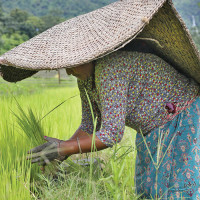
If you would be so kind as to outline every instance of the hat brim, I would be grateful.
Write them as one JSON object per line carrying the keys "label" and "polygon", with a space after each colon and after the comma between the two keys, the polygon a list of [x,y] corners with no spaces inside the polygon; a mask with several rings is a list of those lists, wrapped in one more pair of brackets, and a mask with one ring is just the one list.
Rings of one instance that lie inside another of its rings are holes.
{"label": "hat brim", "polygon": [[17,82],[32,76],[33,75],[39,71],[27,70],[18,68],[10,66],[0,65],[0,74],[3,78],[5,80],[9,82]]}

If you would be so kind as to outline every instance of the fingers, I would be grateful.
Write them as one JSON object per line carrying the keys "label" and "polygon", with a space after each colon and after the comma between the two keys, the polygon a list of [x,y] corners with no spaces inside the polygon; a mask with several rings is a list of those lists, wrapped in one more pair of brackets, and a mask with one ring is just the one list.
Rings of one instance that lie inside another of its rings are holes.
{"label": "fingers", "polygon": [[45,158],[44,160],[42,157],[41,157],[31,160],[31,164],[38,163],[39,166],[44,166],[50,163],[49,159]]}
{"label": "fingers", "polygon": [[32,160],[31,159],[31,164],[35,163],[43,161],[42,160],[42,158],[40,157]]}
{"label": "fingers", "polygon": [[37,153],[41,151],[50,145],[48,144],[50,143],[45,143],[32,149],[28,151],[28,154]]}
{"label": "fingers", "polygon": [[43,166],[50,163],[53,160],[59,157],[58,152],[58,142],[54,141],[59,139],[54,138],[51,138],[47,137],[47,142],[48,140],[50,141],[34,148],[29,151],[28,150],[28,154],[32,154],[27,157],[27,160],[31,160],[31,163],[38,163],[38,164]]}
{"label": "fingers", "polygon": [[59,139],[46,136],[44,136],[44,139],[49,142],[54,142],[57,141],[55,142],[61,141]]}
{"label": "fingers", "polygon": [[50,157],[50,158],[56,155],[58,155],[57,150],[56,148],[51,148],[56,146],[53,146],[53,143],[52,145],[47,147],[42,150],[44,151],[37,151],[39,152],[31,151],[32,150],[28,151],[31,153],[28,153],[32,155],[26,157],[28,158],[25,159],[29,160],[34,159],[41,157]]}
{"label": "fingers", "polygon": [[[49,143],[45,143],[41,145],[34,148],[29,151],[28,150],[28,154],[35,153],[42,151],[44,149],[49,146]],[[52,143],[53,142],[59,142],[62,140],[59,140],[59,139],[46,136],[44,136],[44,139],[48,142]]]}
{"label": "fingers", "polygon": [[51,158],[49,161],[49,158],[47,156],[44,155],[40,156],[38,158],[38,156],[34,158],[35,157],[30,158],[32,159],[31,162],[32,164],[37,163],[39,164],[37,165],[45,166],[45,165],[50,163],[51,162]]}
{"label": "fingers", "polygon": [[38,154],[34,154],[30,156],[29,156],[25,159],[30,160],[31,160],[31,164],[38,163],[38,165],[44,166],[49,163],[50,163],[50,161],[47,157],[46,155],[42,155],[41,153],[36,153]]}
{"label": "fingers", "polygon": [[31,155],[26,157],[27,160],[30,160],[38,158],[44,156],[44,154],[40,152],[38,153],[31,154]]}
{"label": "fingers", "polygon": [[48,149],[47,151],[47,149],[43,151],[36,153],[31,154],[31,155],[26,158],[27,160],[31,160],[31,162],[32,164],[37,163],[40,165],[44,165],[48,164],[55,159],[57,159],[58,156],[57,149],[53,148],[54,149]]}

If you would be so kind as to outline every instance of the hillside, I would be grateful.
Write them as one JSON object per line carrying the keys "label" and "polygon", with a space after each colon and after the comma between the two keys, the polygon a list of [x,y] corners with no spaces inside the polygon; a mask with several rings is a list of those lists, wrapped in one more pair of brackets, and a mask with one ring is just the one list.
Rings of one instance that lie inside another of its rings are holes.
{"label": "hillside", "polygon": [[[36,16],[43,16],[49,14],[57,15],[61,17],[63,17],[67,19],[96,9],[104,6],[117,0],[14,0],[16,1],[10,0],[0,0],[1,3],[5,10],[5,11],[9,12],[13,9],[18,8],[26,11]],[[190,28],[192,26],[193,18],[194,18],[197,25],[200,26],[200,9],[198,6],[198,2],[200,5],[200,0],[173,0],[173,2],[186,23]]]}
{"label": "hillside", "polygon": [[14,0],[16,1],[10,0],[0,0],[5,10],[9,12],[13,9],[17,8],[28,11],[30,13],[31,13],[36,16],[42,16],[53,13],[66,18],[71,18],[78,15],[83,14],[96,9],[102,7],[115,1],[117,0]]}

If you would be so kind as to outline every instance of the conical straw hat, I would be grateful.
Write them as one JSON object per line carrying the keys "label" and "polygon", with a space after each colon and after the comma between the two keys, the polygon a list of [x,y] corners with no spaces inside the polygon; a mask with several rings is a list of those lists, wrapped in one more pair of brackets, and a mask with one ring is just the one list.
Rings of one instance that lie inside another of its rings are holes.
{"label": "conical straw hat", "polygon": [[131,42],[135,39],[142,39],[147,41],[155,50],[158,55],[169,62],[176,68],[188,76],[193,78],[200,84],[200,56],[185,25],[170,0],[121,0],[91,12],[68,20],[53,27],[11,50],[2,55],[5,60],[5,65],[1,65],[1,71],[4,79],[8,81],[15,82],[30,76],[40,70],[48,70],[64,68],[69,68],[86,63],[106,55],[123,47],[127,44],[131,45]]}

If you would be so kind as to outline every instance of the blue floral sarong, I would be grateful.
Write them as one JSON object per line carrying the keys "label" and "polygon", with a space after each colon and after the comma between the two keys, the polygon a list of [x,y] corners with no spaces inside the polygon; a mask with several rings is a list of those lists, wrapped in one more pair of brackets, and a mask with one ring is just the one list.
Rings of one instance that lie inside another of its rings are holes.
{"label": "blue floral sarong", "polygon": [[138,194],[143,194],[142,197],[149,199],[159,199],[189,199],[196,200],[200,199],[200,97],[197,98],[190,106],[184,110],[173,119],[162,126],[152,131],[144,138],[141,134],[137,134],[136,144],[137,146],[136,175],[136,189]]}

